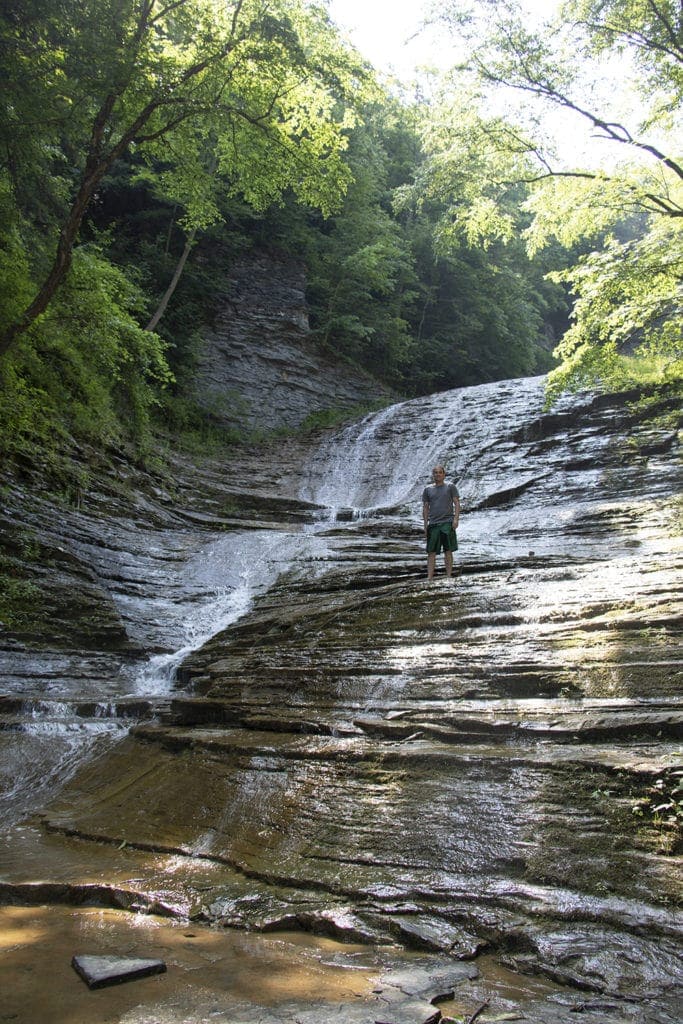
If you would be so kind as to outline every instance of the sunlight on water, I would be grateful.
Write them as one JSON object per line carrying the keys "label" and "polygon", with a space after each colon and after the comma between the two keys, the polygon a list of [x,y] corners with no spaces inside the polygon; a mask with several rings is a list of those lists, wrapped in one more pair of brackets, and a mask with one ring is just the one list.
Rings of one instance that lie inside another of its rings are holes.
{"label": "sunlight on water", "polygon": [[506,381],[438,394],[397,404],[367,417],[323,442],[315,458],[311,459],[300,493],[302,499],[333,508],[370,509],[390,508],[399,504],[418,501],[423,487],[429,483],[433,464],[445,462],[448,477],[457,479],[462,493],[462,485],[476,494],[481,488],[474,459],[488,439],[499,434],[507,419],[511,427],[540,412],[543,404],[543,378],[531,378],[523,381]]}
{"label": "sunlight on water", "polygon": [[11,732],[4,737],[0,762],[0,823],[10,825],[37,809],[72,777],[85,760],[107,749],[127,735],[128,725],[111,721],[40,721],[28,723],[20,732]]}
{"label": "sunlight on water", "polygon": [[143,668],[136,671],[131,693],[148,696],[167,693],[172,686],[177,668],[188,655],[247,613],[252,606],[255,598],[268,590],[283,572],[298,570],[310,574],[315,569],[315,562],[324,558],[328,546],[313,531],[295,532],[253,530],[222,535],[193,556],[183,569],[186,599],[168,610],[167,626],[174,650],[153,656]]}
{"label": "sunlight on water", "polygon": [[[124,695],[163,699],[172,689],[178,667],[187,656],[249,612],[257,598],[267,592],[283,573],[311,576],[325,571],[335,542],[324,537],[332,523],[355,520],[410,501],[417,517],[420,495],[435,462],[443,461],[473,502],[493,486],[481,473],[478,455],[489,438],[532,418],[542,408],[543,382],[540,378],[525,381],[499,382],[400,403],[370,416],[327,439],[309,464],[300,496],[323,507],[315,524],[283,530],[253,529],[210,535],[207,540],[191,532],[151,532],[147,545],[116,568],[129,584],[111,593],[131,639],[151,653],[144,665],[123,665],[117,678],[102,679],[97,691],[109,699]],[[47,715],[54,720],[40,722],[32,735],[12,734],[2,769],[7,802],[17,808],[40,804],[40,795],[58,787],[104,742],[114,742],[128,731],[102,707],[88,723],[73,718],[70,709],[48,702]],[[34,767],[18,782],[18,765],[29,762]]]}

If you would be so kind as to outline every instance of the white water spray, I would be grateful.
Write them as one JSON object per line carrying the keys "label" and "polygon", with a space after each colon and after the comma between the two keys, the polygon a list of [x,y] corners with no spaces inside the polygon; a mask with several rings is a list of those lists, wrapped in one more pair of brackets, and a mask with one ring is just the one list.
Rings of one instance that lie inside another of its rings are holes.
{"label": "white water spray", "polygon": [[316,563],[325,558],[326,544],[312,532],[290,532],[262,529],[225,534],[212,541],[195,554],[183,568],[183,596],[166,609],[166,631],[170,634],[172,650],[154,655],[142,669],[137,669],[131,687],[133,693],[146,696],[156,696],[168,693],[173,684],[177,668],[187,656],[246,614],[258,596],[268,590],[282,573],[289,571],[314,572]]}
{"label": "white water spray", "polygon": [[422,488],[430,481],[432,466],[438,462],[446,465],[449,478],[456,477],[476,489],[479,485],[474,455],[486,445],[487,438],[499,435],[502,430],[539,413],[543,405],[543,377],[520,381],[505,381],[437,394],[397,404],[368,416],[325,441],[310,461],[300,493],[302,499],[337,509],[348,508],[362,513],[418,502]]}
{"label": "white water spray", "polygon": [[[300,497],[324,507],[314,525],[289,531],[256,528],[213,536],[207,543],[200,534],[162,532],[150,534],[148,548],[118,570],[126,585],[112,595],[132,639],[153,652],[145,666],[123,669],[115,687],[109,674],[100,684],[109,699],[132,694],[139,698],[162,698],[171,691],[177,668],[188,655],[247,613],[258,598],[285,572],[313,575],[324,569],[331,542],[323,535],[343,507],[349,520],[411,503],[416,516],[420,493],[435,462],[445,462],[449,470],[474,493],[485,490],[488,482],[479,478],[475,457],[490,435],[540,412],[544,395],[541,379],[519,382],[502,382],[400,403],[362,420],[326,441],[309,461]],[[37,792],[44,798],[57,789],[83,761],[126,734],[128,725],[113,718],[75,722],[68,704],[60,710],[50,701],[54,718],[48,729],[45,722],[23,723],[22,731],[12,735],[3,766],[9,769],[1,781],[6,792],[10,818],[35,805]],[[71,681],[60,673],[55,697],[83,697],[78,672]],[[29,763],[36,770],[19,772],[18,765]]]}

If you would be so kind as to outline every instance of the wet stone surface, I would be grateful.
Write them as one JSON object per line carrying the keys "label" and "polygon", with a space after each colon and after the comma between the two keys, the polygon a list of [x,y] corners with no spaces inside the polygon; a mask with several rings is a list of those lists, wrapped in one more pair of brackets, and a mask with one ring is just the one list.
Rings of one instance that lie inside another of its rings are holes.
{"label": "wet stone surface", "polygon": [[[78,513],[68,533],[95,580],[110,595],[124,635],[119,648],[104,645],[76,648],[39,651],[35,636],[8,637],[3,645],[8,695],[0,703],[8,752],[19,759],[27,741],[54,766],[54,784],[10,805],[1,844],[0,902],[97,904],[183,922],[209,934],[301,932],[370,950],[395,949],[430,958],[425,985],[400,984],[382,1006],[392,1023],[471,1015],[490,994],[489,1020],[518,1011],[532,1023],[584,1020],[672,1024],[681,996],[681,844],[674,814],[681,780],[680,474],[667,396],[646,413],[626,397],[573,399],[551,415],[542,411],[542,381],[491,384],[396,406],[323,441],[313,453],[298,441],[284,446],[264,488],[262,453],[192,481],[187,468],[173,503],[152,502],[154,523],[133,528],[131,512],[106,518],[105,504]],[[426,583],[420,524],[420,492],[437,458],[454,471],[463,499],[456,578]],[[272,1019],[321,1021],[313,991],[294,1007],[282,999]],[[340,1000],[339,1020],[368,1022],[368,1005],[347,995]],[[247,1002],[229,1019],[268,1022],[270,1012]],[[508,977],[507,995],[491,981],[492,965]],[[129,646],[155,653],[148,665]],[[484,980],[466,972],[487,963]],[[459,984],[440,991],[453,970]]]}
{"label": "wet stone surface", "polygon": [[90,989],[98,989],[117,984],[121,984],[136,980],[166,971],[166,965],[161,959],[138,958],[115,956],[96,956],[85,954],[72,957],[72,966]]}

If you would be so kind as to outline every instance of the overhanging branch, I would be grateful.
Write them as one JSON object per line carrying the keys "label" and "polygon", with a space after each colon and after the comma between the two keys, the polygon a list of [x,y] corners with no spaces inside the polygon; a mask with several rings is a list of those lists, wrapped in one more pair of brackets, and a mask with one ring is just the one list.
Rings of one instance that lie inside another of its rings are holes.
{"label": "overhanging branch", "polygon": [[683,165],[667,155],[653,145],[634,138],[625,126],[617,122],[609,122],[581,106],[567,95],[550,84],[532,75],[529,69],[524,70],[524,77],[518,81],[496,73],[482,62],[476,55],[472,63],[479,76],[492,84],[525,92],[547,99],[556,105],[572,111],[590,123],[602,133],[601,137],[646,152],[669,169],[675,175],[683,181]]}

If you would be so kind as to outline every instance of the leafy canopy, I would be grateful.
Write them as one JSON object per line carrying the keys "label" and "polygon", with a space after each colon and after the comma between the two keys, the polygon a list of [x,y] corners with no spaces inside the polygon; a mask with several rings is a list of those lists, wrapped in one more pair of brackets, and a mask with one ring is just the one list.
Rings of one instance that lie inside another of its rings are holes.
{"label": "leafy canopy", "polygon": [[[683,78],[683,6],[672,0],[566,0],[554,22],[534,27],[517,0],[479,0],[474,4],[451,0],[441,8],[441,16],[455,33],[468,38],[468,54],[459,67],[460,82],[475,81],[492,110],[500,107],[502,97],[519,96],[517,127],[512,125],[509,110],[500,119],[480,118],[477,129],[495,158],[480,163],[470,188],[476,227],[502,238],[509,223],[509,183],[515,181],[529,192],[524,206],[530,219],[523,234],[531,256],[558,242],[566,248],[582,246],[586,253],[575,266],[556,271],[550,278],[569,286],[574,296],[574,323],[555,352],[562,364],[550,377],[550,397],[564,388],[588,385],[621,386],[628,373],[629,361],[639,354],[653,361],[660,378],[681,373],[681,240],[683,229],[683,155],[675,128],[680,127]],[[589,128],[595,139],[610,147],[601,168],[582,160],[548,130],[548,109]],[[449,213],[449,230],[468,230],[473,213],[462,209],[462,173],[452,188],[453,208]],[[435,166],[453,162],[443,136],[443,116],[438,122]],[[626,118],[614,103],[632,88],[641,105]],[[456,138],[466,124],[458,113]]]}
{"label": "leafy canopy", "polygon": [[[49,204],[56,214],[45,219],[57,252],[31,304],[17,322],[6,326],[0,342],[1,353],[43,313],[68,271],[84,214],[108,170],[126,151],[142,152],[148,160],[164,164],[160,179],[169,197],[183,204],[188,227],[206,226],[217,219],[216,189],[226,189],[262,209],[290,188],[299,199],[329,212],[339,203],[350,178],[343,156],[357,98],[371,79],[353,51],[342,45],[324,10],[297,0],[89,0],[63,0],[55,6],[42,0],[11,0],[0,21],[2,50],[16,87],[0,123],[0,158],[21,214],[35,223],[39,177],[54,169]],[[32,183],[26,189],[24,170]]]}
{"label": "leafy canopy", "polygon": [[2,443],[24,429],[38,431],[46,443],[55,433],[49,423],[82,436],[115,437],[132,425],[141,436],[169,375],[162,339],[141,327],[149,300],[126,273],[106,260],[106,234],[98,245],[84,244],[80,231],[85,217],[100,201],[107,175],[123,157],[143,166],[162,196],[181,207],[184,226],[190,231],[219,221],[231,197],[239,197],[261,211],[287,194],[328,214],[339,206],[351,178],[344,153],[360,100],[374,88],[369,70],[338,36],[324,9],[301,0],[7,0],[0,10],[0,68],[8,99],[0,110],[0,353],[5,355],[0,387],[7,417]]}

